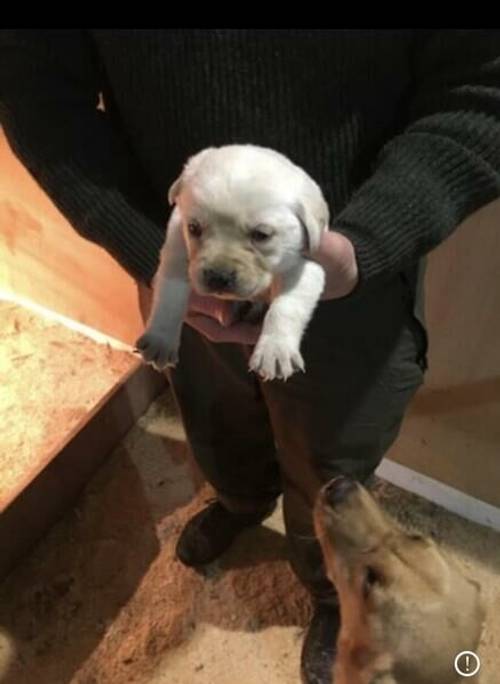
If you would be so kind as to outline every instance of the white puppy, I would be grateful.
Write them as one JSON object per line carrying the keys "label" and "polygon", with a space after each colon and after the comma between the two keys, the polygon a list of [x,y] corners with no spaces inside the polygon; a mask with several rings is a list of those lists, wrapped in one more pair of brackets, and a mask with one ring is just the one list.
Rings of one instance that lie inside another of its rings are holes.
{"label": "white puppy", "polygon": [[249,145],[231,145],[218,148],[208,148],[189,159],[181,175],[169,190],[169,202],[176,205],[170,218],[159,267],[154,282],[153,308],[145,333],[136,344],[145,361],[160,369],[177,364],[181,329],[187,309],[190,290],[231,300],[252,301],[267,296],[270,300],[260,336],[250,361],[250,369],[260,374],[264,379],[287,378],[296,370],[305,370],[300,350],[301,339],[323,291],[325,276],[322,267],[306,256],[318,247],[322,233],[329,225],[328,206],[318,185],[301,169],[284,156],[270,149]]}

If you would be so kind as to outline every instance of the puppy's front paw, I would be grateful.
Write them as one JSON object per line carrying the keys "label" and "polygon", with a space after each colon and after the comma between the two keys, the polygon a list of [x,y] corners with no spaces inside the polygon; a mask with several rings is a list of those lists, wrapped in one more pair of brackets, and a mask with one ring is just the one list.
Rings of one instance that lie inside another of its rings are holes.
{"label": "puppy's front paw", "polygon": [[178,344],[174,344],[169,341],[166,335],[155,331],[147,331],[136,341],[136,348],[140,353],[144,361],[153,366],[156,370],[161,371],[168,367],[174,367],[178,361]]}
{"label": "puppy's front paw", "polygon": [[259,374],[265,380],[281,379],[285,380],[298,370],[304,371],[304,361],[296,344],[289,339],[282,337],[279,339],[269,336],[261,336],[251,357],[249,366],[251,370]]}

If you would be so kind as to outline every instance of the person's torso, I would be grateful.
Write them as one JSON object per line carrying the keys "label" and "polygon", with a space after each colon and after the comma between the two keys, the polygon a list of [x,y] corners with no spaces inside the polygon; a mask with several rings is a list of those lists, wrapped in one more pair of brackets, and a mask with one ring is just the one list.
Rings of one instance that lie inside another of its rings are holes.
{"label": "person's torso", "polygon": [[413,73],[414,32],[409,30],[255,29],[166,29],[162,30],[93,30],[92,36],[104,76],[103,87],[106,108],[123,130],[157,191],[163,195],[189,156],[205,147],[234,143],[253,143],[277,149],[305,168],[323,188],[334,214],[341,210],[354,190],[369,173],[378,152],[386,140],[405,126]]}

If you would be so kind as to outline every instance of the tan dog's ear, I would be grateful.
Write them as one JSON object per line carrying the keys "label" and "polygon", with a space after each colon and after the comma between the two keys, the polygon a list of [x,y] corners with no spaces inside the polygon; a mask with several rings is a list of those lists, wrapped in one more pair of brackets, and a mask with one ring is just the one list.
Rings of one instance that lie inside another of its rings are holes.
{"label": "tan dog's ear", "polygon": [[326,203],[321,196],[320,198],[314,198],[314,202],[309,200],[298,202],[295,207],[295,212],[304,230],[304,248],[306,252],[312,253],[318,249],[323,231],[328,228],[329,216],[329,211]]}
{"label": "tan dog's ear", "polygon": [[176,179],[170,187],[168,193],[168,201],[171,206],[175,204],[182,187],[182,175]]}

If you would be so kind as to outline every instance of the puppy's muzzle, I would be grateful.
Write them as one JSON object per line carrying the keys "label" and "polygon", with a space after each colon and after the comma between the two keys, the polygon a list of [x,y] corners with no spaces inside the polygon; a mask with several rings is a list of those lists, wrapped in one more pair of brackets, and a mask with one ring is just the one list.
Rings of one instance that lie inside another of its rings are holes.
{"label": "puppy's muzzle", "polygon": [[202,275],[204,284],[207,289],[208,290],[214,293],[230,293],[235,290],[237,279],[237,272],[233,269],[224,269],[204,268]]}
{"label": "puppy's muzzle", "polygon": [[321,496],[324,503],[332,508],[334,508],[348,500],[350,496],[357,490],[357,483],[352,479],[345,476],[338,476],[326,483],[321,491]]}

